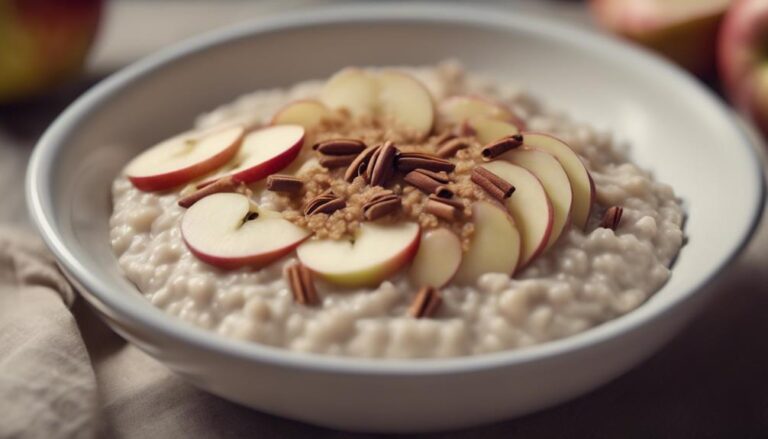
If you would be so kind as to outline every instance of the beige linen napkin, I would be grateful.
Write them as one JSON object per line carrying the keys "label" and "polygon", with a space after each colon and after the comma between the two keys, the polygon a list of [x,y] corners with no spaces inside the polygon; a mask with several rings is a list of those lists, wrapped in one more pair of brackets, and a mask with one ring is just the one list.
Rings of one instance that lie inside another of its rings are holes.
{"label": "beige linen napkin", "polygon": [[29,437],[51,438],[64,437],[92,437],[94,432],[97,402],[95,377],[84,345],[69,307],[74,301],[74,293],[56,267],[52,257],[37,238],[17,230],[0,229],[0,438]]}

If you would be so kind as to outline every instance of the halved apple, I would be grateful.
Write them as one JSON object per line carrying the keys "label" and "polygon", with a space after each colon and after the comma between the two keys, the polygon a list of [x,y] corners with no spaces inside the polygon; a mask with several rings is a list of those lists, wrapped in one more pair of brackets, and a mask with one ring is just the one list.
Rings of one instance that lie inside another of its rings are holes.
{"label": "halved apple", "polygon": [[250,133],[244,138],[239,152],[232,163],[234,167],[225,173],[231,175],[236,181],[248,183],[257,181],[288,166],[298,155],[302,146],[305,132],[304,128],[298,125],[276,125],[258,130]]}
{"label": "halved apple", "polygon": [[129,180],[139,189],[145,191],[157,191],[170,189],[179,186],[208,173],[224,165],[235,156],[241,145],[245,132],[244,127],[239,125],[221,129],[199,130],[188,131],[164,141],[143,152],[128,163],[124,171]]}
{"label": "halved apple", "polygon": [[325,84],[321,93],[321,101],[331,109],[347,109],[353,117],[372,116],[376,108],[378,92],[377,83],[367,71],[357,68],[346,68],[333,75]]}
{"label": "halved apple", "polygon": [[351,287],[376,285],[396,272],[411,260],[419,246],[420,228],[416,223],[404,222],[392,225],[385,225],[373,223],[365,223],[361,225],[354,239],[330,240],[311,240],[305,242],[297,248],[297,255],[302,263],[327,281],[340,285]]}
{"label": "halved apple", "polygon": [[375,76],[378,86],[377,107],[376,112],[382,120],[392,125],[394,129],[411,134],[415,138],[422,139],[431,132],[434,121],[434,106],[431,95],[424,85],[412,76],[398,71],[389,70],[381,72]]}
{"label": "halved apple", "polygon": [[209,264],[225,269],[233,269],[245,266],[261,267],[270,263],[289,253],[310,235],[307,231],[282,218],[280,213],[259,208],[244,195],[235,193],[219,193],[205,197],[190,207],[182,217],[181,228],[183,240],[197,258]]}
{"label": "halved apple", "polygon": [[276,112],[271,121],[271,125],[300,125],[306,130],[310,130],[316,128],[323,121],[333,117],[333,112],[320,102],[316,100],[299,100],[287,104]]}
{"label": "halved apple", "polygon": [[553,206],[553,220],[552,231],[548,240],[547,248],[552,247],[570,221],[570,215],[573,204],[573,193],[568,176],[559,161],[550,154],[540,150],[525,148],[519,148],[508,152],[499,157],[525,168],[535,175],[541,182]]}
{"label": "halved apple", "polygon": [[528,264],[545,249],[552,231],[553,219],[553,208],[545,189],[537,177],[527,169],[502,160],[497,160],[481,165],[485,168],[512,184],[516,189],[512,196],[507,200],[507,206],[521,232],[522,240],[522,247],[519,268],[524,267]]}
{"label": "halved apple", "polygon": [[422,233],[418,250],[410,267],[409,276],[415,286],[430,286],[438,288],[448,283],[454,276],[462,260],[462,245],[457,235],[445,228],[440,228]]}
{"label": "halved apple", "polygon": [[589,173],[581,159],[565,142],[551,135],[542,133],[523,133],[525,146],[544,151],[552,155],[559,161],[569,178],[573,194],[573,206],[571,215],[574,225],[583,230],[586,226],[594,202],[595,192],[594,183]]}
{"label": "halved apple", "polygon": [[514,221],[502,206],[484,201],[479,201],[472,204],[472,216],[475,229],[468,251],[464,254],[461,264],[455,277],[456,281],[462,283],[474,283],[480,275],[487,273],[505,273],[512,276],[519,264],[521,255],[521,235]]}
{"label": "halved apple", "polygon": [[445,100],[440,104],[439,113],[442,119],[450,123],[460,124],[469,119],[475,117],[483,117],[512,123],[520,129],[524,126],[523,121],[518,118],[512,111],[503,104],[495,101],[488,98],[470,95],[456,95]]}
{"label": "halved apple", "polygon": [[466,124],[477,139],[483,146],[504,137],[514,135],[519,133],[519,129],[514,124],[484,116],[476,116],[467,120]]}

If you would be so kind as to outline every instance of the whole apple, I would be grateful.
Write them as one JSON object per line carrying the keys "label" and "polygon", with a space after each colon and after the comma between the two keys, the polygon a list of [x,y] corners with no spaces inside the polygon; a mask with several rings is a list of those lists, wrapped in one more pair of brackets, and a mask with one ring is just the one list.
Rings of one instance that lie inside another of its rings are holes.
{"label": "whole apple", "polygon": [[710,78],[716,70],[716,43],[719,26],[731,0],[589,0],[594,17],[600,25],[613,32],[659,53],[693,73],[704,78]]}
{"label": "whole apple", "polygon": [[720,73],[727,93],[733,104],[751,118],[766,136],[768,133],[768,0],[738,0],[732,6],[726,15],[720,35],[718,51]]}
{"label": "whole apple", "polygon": [[18,100],[41,92],[72,77],[81,69],[90,46],[96,34],[101,13],[103,0],[2,0],[0,4],[0,103]]}

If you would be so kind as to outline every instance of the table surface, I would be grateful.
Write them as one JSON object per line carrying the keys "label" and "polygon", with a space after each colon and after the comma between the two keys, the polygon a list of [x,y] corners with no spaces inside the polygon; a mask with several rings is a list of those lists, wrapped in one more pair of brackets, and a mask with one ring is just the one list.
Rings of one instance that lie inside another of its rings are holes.
{"label": "table surface", "polygon": [[[768,331],[768,272],[765,268],[768,257],[768,219],[758,227],[755,238],[744,252],[716,282],[710,304],[687,329],[651,359],[609,384],[572,402],[522,418],[450,435],[457,438],[504,437],[671,437],[768,437],[768,342],[764,339]],[[29,228],[23,193],[24,170],[34,142],[54,117],[75,97],[95,81],[117,68],[162,46],[194,34],[248,17],[264,16],[278,10],[325,2],[304,0],[281,2],[178,2],[134,1],[114,2],[107,12],[104,29],[88,68],[86,80],[37,101],[12,108],[0,107],[0,185],[5,191],[4,207],[0,211],[0,223]],[[544,14],[584,26],[590,25],[586,12],[580,4],[529,0],[504,3],[506,7],[518,7],[534,14]],[[318,430],[311,434],[316,437],[341,437],[340,433]],[[136,32],[135,23],[143,23],[141,32]],[[173,16],[174,27],[166,25]],[[245,410],[232,404],[231,410]],[[289,430],[296,431],[296,426],[286,425]],[[289,421],[275,420],[278,424]]]}

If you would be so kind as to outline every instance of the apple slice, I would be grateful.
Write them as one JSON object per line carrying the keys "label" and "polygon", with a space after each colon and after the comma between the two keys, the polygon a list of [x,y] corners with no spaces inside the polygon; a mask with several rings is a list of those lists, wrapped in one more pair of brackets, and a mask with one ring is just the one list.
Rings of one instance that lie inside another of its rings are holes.
{"label": "apple slice", "polygon": [[280,213],[259,208],[244,195],[235,193],[218,193],[203,198],[188,209],[182,218],[181,229],[183,239],[193,254],[199,259],[209,264],[225,269],[233,269],[245,266],[255,266],[260,267],[270,263],[289,253],[309,236],[309,232],[282,218]]}
{"label": "apple slice", "polygon": [[513,135],[519,133],[519,129],[511,123],[483,116],[477,116],[467,120],[467,126],[481,144],[485,145],[504,137]]}
{"label": "apple slice", "polygon": [[589,173],[581,159],[564,141],[550,135],[542,133],[523,133],[524,141],[524,146],[543,151],[549,153],[559,161],[569,178],[573,194],[572,220],[574,225],[582,230],[586,227],[594,201],[595,193],[594,183]]}
{"label": "apple slice", "polygon": [[525,168],[502,160],[497,160],[481,165],[485,168],[512,184],[516,189],[512,196],[507,200],[507,206],[521,232],[522,240],[520,263],[520,269],[528,264],[545,249],[552,231],[553,219],[553,208],[545,189],[537,177]]}
{"label": "apple slice", "polygon": [[525,124],[510,110],[503,104],[487,98],[483,97],[467,95],[457,95],[444,100],[440,106],[440,114],[443,119],[450,123],[460,124],[471,118],[479,116],[502,121],[511,122],[521,129]]}
{"label": "apple slice", "polygon": [[326,280],[339,285],[351,287],[376,285],[399,270],[412,259],[419,245],[420,231],[418,223],[404,222],[393,225],[384,225],[372,223],[365,223],[361,225],[354,239],[330,240],[311,240],[305,242],[297,248],[298,257],[303,264]]}
{"label": "apple slice", "polygon": [[186,132],[166,140],[145,151],[129,162],[124,171],[129,180],[139,189],[145,191],[157,191],[170,189],[181,185],[210,172],[224,165],[235,156],[241,145],[245,132],[244,127],[239,125],[221,129],[195,130]]}
{"label": "apple slice", "polygon": [[298,155],[302,146],[305,132],[304,128],[298,125],[278,125],[260,129],[250,133],[243,139],[242,146],[234,161],[234,168],[227,171],[227,175],[231,175],[236,181],[247,183],[255,182],[281,170],[290,164]]}
{"label": "apple slice", "polygon": [[409,276],[415,286],[430,286],[438,288],[448,283],[456,273],[462,260],[462,247],[461,242],[457,236],[449,230],[444,228],[440,228],[422,233],[420,244],[409,271]]}
{"label": "apple slice", "polygon": [[311,130],[317,127],[322,121],[333,117],[333,112],[320,102],[315,100],[300,100],[288,104],[276,112],[271,121],[271,125],[300,125],[306,130]]}
{"label": "apple slice", "polygon": [[473,284],[480,275],[487,273],[505,273],[512,275],[518,266],[521,255],[521,235],[514,221],[506,211],[499,205],[484,201],[480,201],[472,204],[472,215],[475,231],[472,237],[468,251],[464,255],[462,261],[455,278],[458,283]]}
{"label": "apple slice", "polygon": [[519,148],[508,152],[499,157],[525,168],[535,175],[541,182],[553,206],[553,221],[552,230],[546,248],[552,247],[568,224],[573,203],[573,193],[568,176],[559,161],[550,154],[539,150],[526,148]]}
{"label": "apple slice", "polygon": [[353,117],[372,116],[376,108],[378,89],[376,82],[366,71],[358,68],[346,68],[333,75],[325,84],[321,93],[321,101],[331,109],[339,109],[344,108],[349,111]]}
{"label": "apple slice", "polygon": [[424,85],[412,76],[398,71],[387,70],[379,73],[375,76],[378,86],[377,104],[376,113],[386,124],[401,132],[409,134],[411,138],[422,139],[431,132],[434,122],[434,106],[431,95]]}

